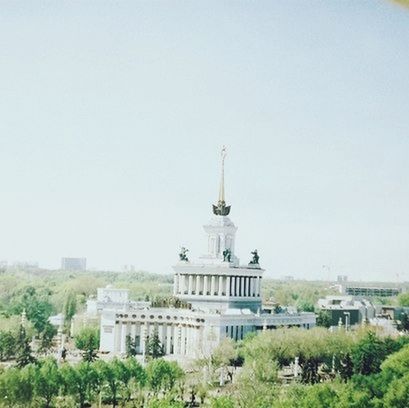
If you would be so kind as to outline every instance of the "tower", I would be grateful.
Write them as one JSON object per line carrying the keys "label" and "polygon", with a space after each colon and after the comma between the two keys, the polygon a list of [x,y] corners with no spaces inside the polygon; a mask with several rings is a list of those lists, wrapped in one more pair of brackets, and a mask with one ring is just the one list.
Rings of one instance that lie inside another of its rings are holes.
{"label": "tower", "polygon": [[196,309],[221,311],[228,309],[249,309],[255,312],[261,307],[261,295],[260,290],[263,271],[257,262],[246,265],[240,265],[239,260],[235,253],[235,236],[237,228],[229,217],[231,206],[226,204],[225,197],[224,172],[224,166],[226,155],[226,150],[224,146],[221,153],[221,176],[218,202],[213,207],[213,218],[203,227],[208,239],[208,249],[207,253],[194,262],[184,259],[174,266],[174,295],[191,304]]}

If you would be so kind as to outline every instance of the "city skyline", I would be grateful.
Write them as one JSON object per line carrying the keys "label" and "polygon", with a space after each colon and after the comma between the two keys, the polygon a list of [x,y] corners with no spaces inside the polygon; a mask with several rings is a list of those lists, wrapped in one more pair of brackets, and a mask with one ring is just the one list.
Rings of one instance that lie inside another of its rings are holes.
{"label": "city skyline", "polygon": [[293,276],[298,279],[325,279],[328,273],[322,265],[329,265],[332,276],[347,275],[363,280],[409,280],[409,164],[407,160],[409,119],[407,103],[409,59],[409,11],[386,1],[317,3],[263,1],[252,4],[245,2],[195,4],[173,2],[141,3],[100,3],[97,10],[90,4],[61,3],[61,8],[48,4],[40,8],[28,3],[3,2],[0,18],[1,63],[0,180],[3,190],[0,259],[38,261],[43,267],[56,268],[63,256],[86,256],[90,267],[118,270],[125,263],[150,272],[171,273],[171,265],[177,262],[180,245],[188,247],[194,259],[205,253],[206,243],[202,228],[212,215],[212,205],[217,203],[219,176],[219,154],[222,144],[228,147],[225,174],[227,204],[231,206],[230,218],[238,226],[236,252],[243,264],[250,259],[250,252],[257,247],[266,277]]}

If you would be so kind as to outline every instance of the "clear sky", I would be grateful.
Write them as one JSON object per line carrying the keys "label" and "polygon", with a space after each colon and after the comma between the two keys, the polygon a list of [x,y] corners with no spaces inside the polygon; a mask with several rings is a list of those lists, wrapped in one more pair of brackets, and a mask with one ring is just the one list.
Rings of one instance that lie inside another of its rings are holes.
{"label": "clear sky", "polygon": [[203,254],[207,246],[202,226],[211,218],[211,204],[217,200],[219,177],[219,150],[224,143],[229,147],[226,162],[226,200],[232,205],[231,218],[238,227],[236,253],[246,263],[253,248],[259,249],[261,262],[270,277],[325,278],[328,272],[321,266],[330,265],[332,275],[346,274],[355,279],[382,280],[409,279],[409,11],[385,0],[303,1],[79,1],[2,1],[0,10],[0,259],[37,261],[44,267],[58,268],[62,256],[87,256],[89,267],[118,269],[125,264],[134,264],[136,268],[161,273],[171,272],[181,244],[189,248],[192,259]]}

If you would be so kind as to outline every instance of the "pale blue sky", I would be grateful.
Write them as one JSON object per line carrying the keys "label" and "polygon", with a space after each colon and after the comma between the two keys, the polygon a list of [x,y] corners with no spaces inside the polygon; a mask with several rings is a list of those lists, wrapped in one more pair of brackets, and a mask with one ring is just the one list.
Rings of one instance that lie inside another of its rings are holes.
{"label": "pale blue sky", "polygon": [[74,2],[2,1],[0,11],[0,232],[0,259],[38,260],[45,267],[58,267],[61,256],[87,256],[89,266],[118,269],[126,263],[153,272],[170,272],[180,245],[187,245],[193,258],[205,252],[206,243],[202,226],[211,217],[211,204],[217,200],[219,148],[225,143],[230,151],[226,160],[226,199],[232,205],[231,218],[238,227],[236,253],[246,262],[252,249],[258,248],[269,277],[292,275],[299,278],[321,278],[327,275],[321,265],[330,265],[333,276],[344,274],[361,279],[409,279],[409,12],[386,1],[166,1],[78,1]]}

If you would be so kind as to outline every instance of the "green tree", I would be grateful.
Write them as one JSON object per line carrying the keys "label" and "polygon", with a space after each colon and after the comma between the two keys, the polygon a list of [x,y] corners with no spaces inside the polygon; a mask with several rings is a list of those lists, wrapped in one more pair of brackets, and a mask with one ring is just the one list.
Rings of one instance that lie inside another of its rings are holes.
{"label": "green tree", "polygon": [[17,314],[21,314],[24,309],[27,317],[32,323],[38,335],[43,331],[52,312],[52,306],[47,299],[51,293],[48,292],[41,294],[38,293],[36,288],[32,286],[28,286],[24,291],[19,302],[12,309],[13,312]]}
{"label": "green tree", "polygon": [[326,408],[338,408],[338,397],[336,392],[330,384],[317,384],[308,388],[308,392],[306,392],[303,401],[303,407]]}
{"label": "green tree", "polygon": [[400,378],[395,380],[390,384],[386,393],[383,399],[384,405],[385,408],[407,408],[409,405],[409,373]]}
{"label": "green tree", "polygon": [[397,352],[391,355],[382,363],[381,367],[382,371],[387,377],[392,378],[398,378],[402,377],[409,372],[409,345],[407,345]]}
{"label": "green tree", "polygon": [[130,335],[127,335],[126,338],[126,356],[128,357],[132,357],[136,355],[137,353],[136,345],[136,341],[134,338],[134,341]]}
{"label": "green tree", "polygon": [[185,403],[181,401],[177,401],[171,396],[165,396],[164,398],[160,398],[156,397],[152,398],[149,399],[148,408],[184,408],[186,407]]}
{"label": "green tree", "polygon": [[48,351],[51,347],[53,343],[53,339],[56,334],[57,334],[57,329],[52,325],[48,322],[47,323],[44,328],[44,329],[40,335],[40,342],[41,340],[39,351],[42,352]]}
{"label": "green tree", "polygon": [[68,323],[71,321],[77,310],[77,297],[75,293],[73,292],[69,292],[65,300],[63,310],[65,322]]}
{"label": "green tree", "polygon": [[161,358],[164,354],[164,348],[160,341],[157,327],[155,327],[154,331],[151,337],[149,338],[147,346],[148,355],[154,359]]}
{"label": "green tree", "polygon": [[297,308],[299,311],[308,312],[314,312],[315,308],[313,303],[305,299],[298,299],[297,304]]}
{"label": "green tree", "polygon": [[354,370],[353,362],[351,357],[349,353],[346,353],[346,354],[340,361],[339,373],[341,378],[346,382],[347,381],[352,377]]}
{"label": "green tree", "polygon": [[238,406],[247,408],[270,407],[277,398],[277,389],[276,385],[278,376],[278,367],[275,361],[266,356],[266,358],[255,361],[249,360],[245,362],[241,372],[237,377],[234,384],[234,393]]}
{"label": "green tree", "polygon": [[409,317],[407,313],[403,312],[402,314],[401,312],[401,320],[400,329],[403,330],[408,331],[409,329]]}
{"label": "green tree", "polygon": [[99,347],[99,340],[100,342],[99,335],[100,335],[98,327],[84,327],[74,338],[75,342],[75,346],[79,349],[83,351],[83,360],[87,362],[95,361],[98,357],[97,355]]}
{"label": "green tree", "polygon": [[168,391],[172,389],[178,381],[182,378],[184,374],[182,370],[176,362],[169,362],[162,359],[154,359],[149,362],[146,368],[148,383],[150,387],[156,395],[160,390]]}
{"label": "green tree", "polygon": [[67,363],[62,366],[60,372],[66,393],[74,398],[80,408],[85,406],[86,401],[92,402],[94,395],[93,391],[95,390],[96,374],[95,369],[92,364],[85,362],[81,362],[73,367]]}
{"label": "green tree", "polygon": [[41,361],[39,367],[35,370],[34,383],[35,395],[42,399],[44,402],[44,407],[49,408],[54,397],[58,394],[61,383],[61,379],[56,360],[53,358],[47,358]]}
{"label": "green tree", "polygon": [[134,358],[127,358],[124,362],[125,367],[128,374],[129,372],[130,380],[125,377],[122,378],[128,381],[124,382],[128,395],[128,400],[131,394],[131,385],[139,392],[145,385],[147,381],[147,375],[145,370],[141,364]]}
{"label": "green tree", "polygon": [[318,358],[314,357],[309,357],[300,362],[302,367],[301,379],[303,383],[312,384],[313,384],[317,383],[319,379],[318,376],[318,369],[320,360]]}
{"label": "green tree", "polygon": [[99,363],[97,366],[101,376],[103,380],[108,386],[109,395],[109,399],[112,404],[114,408],[118,405],[118,400],[120,395],[124,373],[125,367],[124,363],[115,358],[108,363],[101,361],[97,363]]}
{"label": "green tree", "polygon": [[316,322],[317,326],[322,327],[329,328],[331,325],[331,318],[329,312],[325,310],[320,310],[318,313],[316,320]]}
{"label": "green tree", "polygon": [[36,361],[35,357],[32,355],[32,351],[29,338],[27,336],[25,328],[21,325],[20,328],[17,340],[16,349],[16,363],[19,368],[21,368]]}
{"label": "green tree", "polygon": [[401,293],[398,297],[398,301],[399,305],[405,307],[409,306],[409,292],[405,292],[407,293]]}
{"label": "green tree", "polygon": [[27,366],[23,369],[13,368],[6,369],[0,376],[0,400],[12,407],[29,404],[33,398],[33,379],[34,377],[33,372],[34,368],[31,366]]}
{"label": "green tree", "polygon": [[367,375],[379,372],[381,364],[385,357],[386,353],[385,344],[378,338],[374,332],[369,331],[366,336],[359,341],[352,349],[352,359],[355,371],[358,374]]}
{"label": "green tree", "polygon": [[234,402],[232,398],[227,396],[220,396],[222,397],[212,398],[210,402],[210,407],[213,408],[235,408],[235,406]]}
{"label": "green tree", "polygon": [[14,356],[15,354],[16,340],[14,335],[9,331],[0,331],[0,360],[2,361],[7,360]]}

